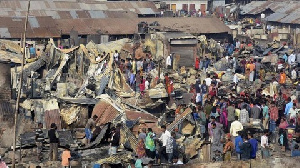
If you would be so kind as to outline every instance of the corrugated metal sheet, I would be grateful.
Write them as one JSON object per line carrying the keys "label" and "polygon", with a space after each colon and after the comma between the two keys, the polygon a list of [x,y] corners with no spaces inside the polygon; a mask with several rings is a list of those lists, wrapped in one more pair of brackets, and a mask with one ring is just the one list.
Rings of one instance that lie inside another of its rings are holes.
{"label": "corrugated metal sheet", "polygon": [[40,27],[39,23],[36,18],[37,17],[29,17],[28,19],[29,25],[30,23],[31,28],[39,28]]}
{"label": "corrugated metal sheet", "polygon": [[75,19],[78,18],[78,13],[77,15],[76,11],[72,10],[71,9],[70,14],[74,20]]}
{"label": "corrugated metal sheet", "polygon": [[104,11],[88,11],[92,19],[93,18],[106,18],[106,15],[102,12]]}
{"label": "corrugated metal sheet", "polygon": [[219,19],[215,18],[112,18],[106,19],[78,19],[58,20],[56,21],[58,29],[62,30],[63,34],[68,34],[71,30],[73,28],[81,34],[98,34],[97,32],[99,31],[104,34],[132,34],[137,33],[137,24],[145,20],[148,24],[157,21],[160,25],[159,29],[169,31],[167,30],[178,31],[184,31],[188,33],[196,33],[200,34],[211,33],[222,33],[231,32],[230,28],[223,24]]}
{"label": "corrugated metal sheet", "polygon": [[156,13],[150,8],[139,8],[139,14],[153,14],[153,15],[157,13],[156,11]]}
{"label": "corrugated metal sheet", "polygon": [[116,109],[110,104],[104,101],[100,101],[94,108],[91,116],[96,115],[98,116],[97,123],[101,124],[105,124],[114,120],[120,113],[117,109]]}
{"label": "corrugated metal sheet", "polygon": [[150,122],[157,122],[158,118],[157,120],[157,117],[156,117],[150,113],[146,113],[135,111],[127,110],[126,112],[125,110],[126,118],[129,120],[136,120],[140,118],[140,120]]}
{"label": "corrugated metal sheet", "polygon": [[252,2],[245,5],[246,6],[241,6],[241,14],[248,14],[255,9],[261,6],[267,2],[264,1],[252,1]]}
{"label": "corrugated metal sheet", "polygon": [[[55,20],[50,17],[30,17],[27,32],[27,37],[30,38],[43,38],[60,37],[60,32],[58,28],[56,27],[56,23],[53,21]],[[7,35],[10,34],[10,37],[5,37],[8,38],[21,38],[22,35],[24,30],[24,26],[25,18],[23,17],[0,17],[0,27],[2,30],[4,34],[5,31]]]}
{"label": "corrugated metal sheet", "polygon": [[269,21],[275,22],[286,23],[300,24],[299,20],[300,18],[300,2],[298,1],[285,1],[281,2],[273,1],[262,2],[252,1],[252,2],[242,7],[242,14],[258,14],[262,12],[267,9],[270,9],[276,13],[272,14],[266,18]]}
{"label": "corrugated metal sheet", "polygon": [[268,21],[272,21],[275,22],[285,17],[287,14],[279,13],[275,13],[271,14],[271,15],[266,17],[267,22]]}
{"label": "corrugated metal sheet", "polygon": [[[78,2],[76,1],[53,1],[41,0],[37,0],[35,1],[31,1],[31,10],[36,11],[40,10],[41,11],[67,11],[76,10],[99,11],[107,10],[120,11],[132,11],[137,13],[140,12],[139,9],[143,10],[143,14],[150,14],[159,12],[154,3],[153,2],[141,1],[113,1],[115,2],[99,1]],[[11,1],[0,1],[0,9],[3,11],[26,11],[27,9],[27,0],[13,0]],[[147,10],[141,9],[144,8],[149,8],[152,10]],[[36,16],[41,16],[39,15],[33,15]],[[151,13],[146,13],[148,11]]]}
{"label": "corrugated metal sheet", "polygon": [[0,38],[11,38],[10,32],[9,32],[8,28],[0,28]]}

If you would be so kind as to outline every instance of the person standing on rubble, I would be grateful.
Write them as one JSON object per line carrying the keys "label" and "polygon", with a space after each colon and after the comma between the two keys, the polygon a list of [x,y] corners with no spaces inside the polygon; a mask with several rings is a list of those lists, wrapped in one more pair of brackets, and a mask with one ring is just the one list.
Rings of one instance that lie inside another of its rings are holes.
{"label": "person standing on rubble", "polygon": [[146,133],[146,129],[144,128],[143,128],[139,130],[140,134],[139,132],[138,138],[138,142],[136,150],[137,155],[139,159],[145,156],[146,156],[146,151],[145,147],[146,135],[147,137]]}
{"label": "person standing on rubble", "polygon": [[261,109],[256,101],[255,104],[251,109],[251,117],[254,119],[260,119]]}
{"label": "person standing on rubble", "polygon": [[237,155],[238,160],[241,160],[241,151],[240,147],[243,143],[243,140],[241,135],[242,133],[242,131],[239,131],[237,132],[238,136],[234,138],[236,139],[233,141],[235,146],[235,151]]}
{"label": "person standing on rubble", "polygon": [[146,151],[146,155],[151,158],[154,159],[156,154],[155,145],[155,140],[154,142],[155,135],[152,130],[152,128],[148,128],[147,137],[146,135],[145,143]]}
{"label": "person standing on rubble", "polygon": [[268,129],[269,117],[269,108],[264,100],[263,102],[262,100],[262,107],[263,121],[263,125],[264,129]]}
{"label": "person standing on rubble", "polygon": [[120,132],[119,127],[120,127],[118,124],[117,129],[114,127],[111,129],[111,137],[109,141],[110,143],[109,155],[112,155],[117,153],[117,150],[120,144]]}
{"label": "person standing on rubble", "polygon": [[201,87],[200,80],[198,79],[196,79],[195,88],[196,96],[195,101],[197,105],[201,103],[202,105],[201,94]]}
{"label": "person standing on rubble", "polygon": [[158,160],[158,164],[160,164],[161,160],[162,157],[167,158],[166,155],[166,148],[168,139],[172,136],[171,135],[170,133],[167,129],[166,131],[166,126],[164,125],[162,125],[161,128],[162,133],[159,139],[158,137],[158,139],[162,144],[159,149],[158,156],[159,154]]}
{"label": "person standing on rubble", "polygon": [[170,164],[172,163],[173,155],[174,151],[174,147],[176,147],[176,142],[175,138],[176,136],[175,132],[172,132],[170,137],[168,138],[166,148],[166,152],[169,165]]}
{"label": "person standing on rubble", "polygon": [[286,75],[284,71],[285,70],[281,70],[280,76],[279,79],[279,83],[281,86],[285,86],[286,80]]}
{"label": "person standing on rubble", "polygon": [[265,80],[265,74],[266,76],[265,70],[266,69],[262,68],[259,70],[259,74],[260,80],[264,82]]}
{"label": "person standing on rubble", "polygon": [[271,101],[270,114],[270,126],[269,128],[271,133],[273,133],[275,131],[276,127],[276,122],[278,119],[278,109],[275,105],[275,104],[274,100],[272,103]]}
{"label": "person standing on rubble", "polygon": [[293,68],[291,72],[291,76],[292,82],[296,82],[297,76],[296,68]]}
{"label": "person standing on rubble", "polygon": [[208,87],[206,83],[206,79],[205,81],[204,79],[200,89],[201,95],[201,99],[202,103],[201,101],[202,106],[204,106],[204,102],[205,103],[208,91]]}
{"label": "person standing on rubble", "polygon": [[58,157],[58,151],[59,137],[57,131],[57,127],[55,123],[53,123],[51,124],[51,128],[48,132],[48,135],[50,143],[49,160],[52,161],[57,161]]}
{"label": "person standing on rubble", "polygon": [[44,138],[44,134],[42,128],[43,128],[43,124],[42,123],[38,123],[38,127],[35,131],[35,139],[37,147],[37,158],[40,162],[42,159],[42,154],[41,154],[43,146]]}
{"label": "person standing on rubble", "polygon": [[249,65],[250,74],[249,75],[249,81],[251,82],[255,81],[255,65],[252,60]]}
{"label": "person standing on rubble", "polygon": [[88,121],[85,127],[85,135],[87,142],[86,146],[87,145],[89,145],[92,138],[92,131],[91,131],[94,127],[95,129],[96,124],[95,120],[96,121],[98,117],[97,115],[94,115],[92,118],[88,119]]}
{"label": "person standing on rubble", "polygon": [[245,103],[242,107],[242,110],[240,112],[240,118],[239,119],[242,124],[244,124],[249,123],[250,119],[249,121],[249,114],[247,110],[246,109],[247,105]]}
{"label": "person standing on rubble", "polygon": [[131,87],[131,89],[132,87],[134,91],[135,89],[135,75],[133,70],[131,70],[129,78],[129,83]]}
{"label": "person standing on rubble", "polygon": [[114,58],[115,63],[118,65],[119,65],[119,54],[117,50],[115,50],[115,52],[113,56]]}
{"label": "person standing on rubble", "polygon": [[235,45],[236,50],[239,50],[240,48],[241,43],[240,42],[237,38],[236,40]]}
{"label": "person standing on rubble", "polygon": [[226,136],[226,141],[223,151],[224,157],[224,161],[229,161],[231,160],[231,156],[232,152],[234,149],[234,143],[233,145],[229,132]]}
{"label": "person standing on rubble", "polygon": [[241,153],[241,160],[247,160],[251,159],[251,149],[252,151],[251,145],[247,136],[248,135],[243,135],[243,143],[240,147]]}
{"label": "person standing on rubble", "polygon": [[293,106],[293,103],[290,97],[288,97],[287,102],[287,104],[285,106],[285,110],[284,114],[286,119],[289,120],[290,116],[289,118],[290,110]]}
{"label": "person standing on rubble", "polygon": [[62,160],[61,164],[63,168],[69,168],[70,166],[70,161],[71,157],[70,146],[68,143],[65,147],[65,149],[62,154],[61,158]]}
{"label": "person standing on rubble", "polygon": [[[279,92],[279,94],[277,98],[276,99],[276,106],[278,107],[279,117],[280,118],[284,117],[285,107],[285,101],[281,92]],[[280,120],[278,120],[277,122],[279,125],[280,121]]]}
{"label": "person standing on rubble", "polygon": [[221,152],[223,151],[223,147],[221,143],[222,139],[222,138],[224,134],[223,130],[218,126],[217,125],[216,123],[212,123],[211,126],[212,124],[212,135],[211,139],[212,145],[212,155],[213,157],[216,152]]}
{"label": "person standing on rubble", "polygon": [[238,132],[243,130],[243,126],[241,122],[237,120],[239,119],[237,118],[239,117],[235,116],[234,115],[235,121],[231,123],[230,128],[230,133],[232,140],[233,144],[235,142],[235,138],[238,136]]}
{"label": "person standing on rubble", "polygon": [[256,153],[258,149],[258,142],[254,137],[253,139],[253,134],[249,133],[251,134],[248,134],[249,144],[250,142],[251,146],[252,150],[251,149],[250,155],[251,159],[256,159]]}
{"label": "person standing on rubble", "polygon": [[171,55],[171,53],[166,59],[166,67],[167,69],[171,69],[172,62]]}
{"label": "person standing on rubble", "polygon": [[264,134],[261,138],[261,151],[262,159],[265,159],[269,157],[270,155],[269,149],[268,138],[269,132],[268,130],[264,130]]}
{"label": "person standing on rubble", "polygon": [[263,68],[262,67],[261,60],[257,59],[256,61],[255,59],[255,73],[256,71],[255,76],[256,76],[255,79],[258,79],[259,73],[261,69],[265,69]]}

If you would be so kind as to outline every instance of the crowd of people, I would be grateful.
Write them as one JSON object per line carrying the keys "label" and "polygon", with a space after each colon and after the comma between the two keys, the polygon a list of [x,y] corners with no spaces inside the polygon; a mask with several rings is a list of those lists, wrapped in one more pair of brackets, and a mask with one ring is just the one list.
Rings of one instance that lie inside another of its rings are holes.
{"label": "crowd of people", "polygon": [[[211,142],[211,161],[217,161],[221,160],[228,161],[234,156],[241,160],[255,159],[259,150],[262,158],[267,158],[271,156],[274,149],[272,146],[277,143],[282,151],[291,151],[290,156],[300,156],[299,144],[300,142],[300,120],[299,107],[300,79],[298,76],[297,68],[299,68],[300,54],[291,53],[288,57],[287,53],[282,57],[271,81],[266,80],[266,70],[260,60],[257,60],[245,57],[241,58],[234,56],[234,52],[240,52],[243,48],[244,42],[241,43],[236,39],[233,44],[222,45],[224,50],[223,54],[216,60],[212,60],[206,56],[195,60],[195,68],[197,71],[196,79],[188,91],[194,95],[189,104],[177,104],[176,109],[174,111],[175,119],[189,107],[192,111],[192,117],[200,134],[200,139]],[[161,133],[157,134],[153,132],[152,128],[140,128],[138,135],[138,144],[136,148],[136,159],[131,163],[132,167],[142,167],[144,157],[152,159],[149,163],[155,163],[159,164],[163,162],[171,164],[183,164],[184,160],[184,156],[176,140],[181,136],[182,126],[180,123],[173,132],[169,132],[166,125],[161,125]],[[134,91],[140,92],[142,96],[145,90],[151,89],[150,83],[154,83],[163,82],[156,78],[150,78],[149,72],[158,66],[152,59],[150,55],[146,55],[146,58],[121,60],[119,52],[115,51],[114,55],[115,66],[118,66],[124,74],[127,81]],[[174,55],[170,54],[165,61],[165,67],[160,68],[165,74],[163,83],[169,96],[166,103],[167,105],[175,99],[172,93],[174,92],[173,81],[169,74],[173,73]],[[110,145],[109,154],[111,155],[116,154],[120,145],[120,130],[121,126],[119,123],[116,127],[112,127],[106,141]],[[224,72],[218,73],[208,70],[212,63],[221,59],[225,62],[221,63],[231,70],[232,80],[225,83],[222,79]],[[57,160],[58,137],[54,123],[48,133],[50,141],[50,160]],[[89,145],[93,136],[92,129],[96,127],[96,121],[99,116],[94,116],[88,120],[85,129],[85,136]],[[39,129],[36,130],[36,139],[39,153],[43,138],[41,130],[42,125],[39,125]],[[67,147],[62,156],[63,166],[68,166],[70,158],[70,151]],[[254,91],[238,88],[242,85],[256,85],[262,83],[261,87]],[[256,132],[249,129],[255,125],[260,127],[260,131]],[[268,96],[263,91],[265,87],[270,87]],[[232,88],[224,94],[224,86]],[[286,84],[289,77],[293,83]],[[238,74],[242,75],[246,78],[240,78]],[[201,76],[205,73],[205,77]]]}
{"label": "crowd of people", "polygon": [[[246,57],[239,58],[233,53],[240,53],[247,46],[253,46],[252,42],[242,42],[235,40],[233,44],[228,43],[220,44],[223,49],[222,55],[218,55],[217,60],[211,60],[206,56],[203,58],[196,58],[195,63],[195,69],[199,72],[206,72],[206,78],[201,81],[201,75],[197,76],[190,92],[195,94],[191,104],[180,104],[175,111],[176,116],[183,112],[185,108],[193,108],[193,117],[196,122],[201,134],[202,138],[212,143],[212,160],[231,160],[231,155],[234,154],[240,159],[244,160],[256,158],[257,151],[260,149],[262,158],[267,158],[271,156],[270,142],[280,145],[282,151],[291,150],[291,156],[298,156],[299,151],[300,133],[299,96],[300,88],[300,81],[297,73],[300,63],[300,55],[293,52],[289,55],[286,52],[279,60],[271,81],[266,81],[266,75],[267,71],[260,59],[254,59]],[[176,132],[171,133],[167,131],[165,126],[162,126],[162,135],[159,137],[152,132],[151,127],[147,130],[141,130],[139,135],[138,156],[140,158],[147,156],[151,158],[156,158],[159,164],[162,156],[171,164],[172,159],[178,159],[178,144],[176,144],[176,135],[181,133],[181,126],[179,125]],[[142,78],[156,66],[148,56],[146,59],[126,61],[125,68],[122,68],[125,74],[130,74],[127,78],[131,86],[138,82],[141,94],[145,90],[150,89],[150,83],[158,79]],[[169,96],[168,100],[175,99],[171,96],[174,91],[172,78],[167,74],[173,72],[174,55],[170,54],[165,61],[165,74],[164,85]],[[208,68],[216,61],[221,60],[226,60],[222,63],[231,70],[233,77],[231,82],[227,83],[222,81],[223,73],[208,72]],[[254,93],[248,90],[238,90],[238,85],[257,85],[257,83],[263,83],[261,88],[257,88]],[[221,89],[223,85],[233,86],[231,92],[223,94]],[[261,128],[261,132],[257,132],[249,131],[256,121]],[[264,94],[263,89],[270,86],[270,91],[268,95]],[[239,78],[238,73],[244,76],[244,80]],[[289,77],[293,83],[286,84]],[[161,145],[155,146],[156,142]],[[269,53],[266,57],[272,55]]]}

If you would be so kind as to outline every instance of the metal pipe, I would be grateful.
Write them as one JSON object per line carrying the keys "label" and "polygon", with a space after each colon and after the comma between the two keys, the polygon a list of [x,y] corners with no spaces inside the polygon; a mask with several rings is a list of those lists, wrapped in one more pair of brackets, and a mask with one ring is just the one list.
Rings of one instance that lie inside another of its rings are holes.
{"label": "metal pipe", "polygon": [[28,0],[28,6],[26,16],[24,29],[23,44],[23,53],[21,66],[20,79],[19,85],[18,88],[18,92],[16,104],[15,110],[14,129],[14,136],[13,147],[12,164],[12,168],[15,168],[15,163],[16,145],[16,140],[17,134],[16,136],[17,129],[18,113],[20,98],[22,85],[23,83],[23,72],[25,59],[25,55],[26,35],[28,22],[28,18],[30,7],[30,0]]}

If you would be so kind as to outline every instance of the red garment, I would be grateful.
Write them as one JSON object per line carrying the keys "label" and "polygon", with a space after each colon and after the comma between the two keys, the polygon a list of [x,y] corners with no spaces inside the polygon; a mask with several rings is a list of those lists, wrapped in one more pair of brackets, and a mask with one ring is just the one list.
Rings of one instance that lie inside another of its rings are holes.
{"label": "red garment", "polygon": [[274,107],[270,107],[270,119],[274,121],[276,121],[278,118],[278,109],[275,105]]}
{"label": "red garment", "polygon": [[199,68],[200,61],[199,58],[196,58],[195,65],[195,69],[198,70]]}
{"label": "red garment", "polygon": [[165,76],[165,81],[166,89],[168,86],[170,81],[168,76]]}
{"label": "red garment", "polygon": [[168,85],[168,91],[167,89],[169,95],[170,94],[172,93],[174,88],[173,87],[173,82],[171,80],[170,83]]}
{"label": "red garment", "polygon": [[140,90],[142,93],[145,89],[145,79],[143,79],[142,83],[138,86],[140,86]]}
{"label": "red garment", "polygon": [[211,97],[216,96],[216,91],[215,90],[211,90],[209,93],[209,95],[213,96]]}
{"label": "red garment", "polygon": [[288,123],[285,121],[279,124],[279,128],[286,129],[288,127]]}

